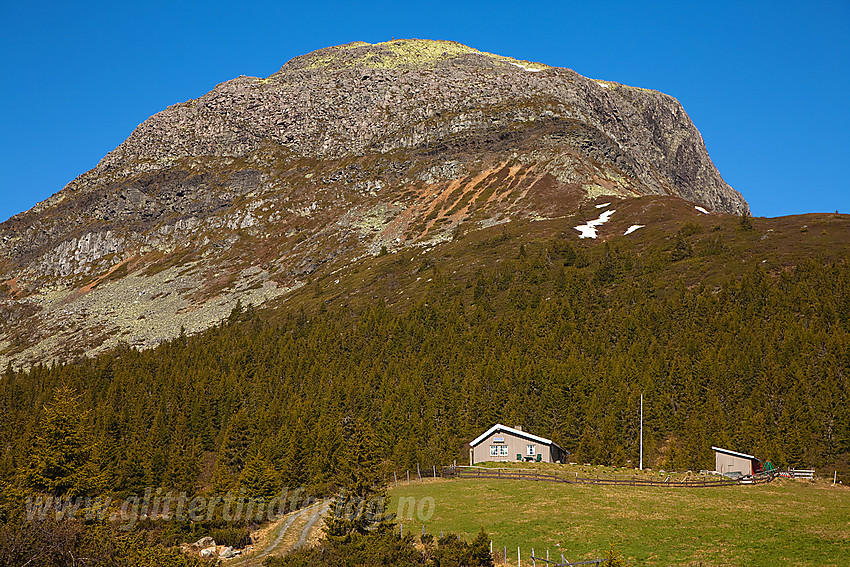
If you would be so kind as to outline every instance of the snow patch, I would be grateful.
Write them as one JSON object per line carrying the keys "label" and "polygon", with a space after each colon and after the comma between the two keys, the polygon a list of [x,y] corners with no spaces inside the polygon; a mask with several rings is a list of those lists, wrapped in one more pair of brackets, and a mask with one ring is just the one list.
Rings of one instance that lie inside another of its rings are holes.
{"label": "snow patch", "polygon": [[608,85],[602,82],[597,81],[597,84],[602,87],[608,89],[609,87]]}
{"label": "snow patch", "polygon": [[599,204],[595,205],[595,208],[599,209],[602,208],[609,206],[610,206],[611,203],[609,202],[607,203]]}
{"label": "snow patch", "polygon": [[597,234],[596,227],[608,221],[615,210],[609,210],[602,213],[600,217],[597,219],[589,221],[586,224],[573,227],[581,233],[579,237],[582,238],[597,238]]}
{"label": "snow patch", "polygon": [[708,212],[705,208],[698,206],[693,207],[699,212],[705,214],[709,214],[709,210]]}
{"label": "snow patch", "polygon": [[646,225],[632,225],[624,232],[624,236],[632,233],[639,229],[644,227]]}
{"label": "snow patch", "polygon": [[530,68],[518,63],[510,62],[509,61],[510,64],[521,68],[527,71],[532,72],[539,72],[543,70],[544,69],[538,69]]}

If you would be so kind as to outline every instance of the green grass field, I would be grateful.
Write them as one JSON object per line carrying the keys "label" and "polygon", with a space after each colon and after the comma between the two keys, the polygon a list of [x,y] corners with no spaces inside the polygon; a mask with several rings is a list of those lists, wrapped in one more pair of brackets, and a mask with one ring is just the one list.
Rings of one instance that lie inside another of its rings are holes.
{"label": "green grass field", "polygon": [[518,545],[522,550],[522,564],[531,566],[530,553],[545,557],[547,548],[554,560],[562,553],[571,561],[601,558],[611,545],[634,565],[784,565],[850,565],[850,488],[824,482],[777,480],[767,485],[712,488],[678,488],[580,485],[514,480],[439,479],[402,485],[390,490],[392,512],[399,511],[399,499],[413,497],[422,512],[434,511],[424,523],[415,510],[405,509],[399,518],[406,533],[421,534],[423,523],[427,532],[439,536],[441,531],[458,533],[470,540],[482,526],[491,535],[499,564],[503,547],[507,546],[509,563],[515,565]]}

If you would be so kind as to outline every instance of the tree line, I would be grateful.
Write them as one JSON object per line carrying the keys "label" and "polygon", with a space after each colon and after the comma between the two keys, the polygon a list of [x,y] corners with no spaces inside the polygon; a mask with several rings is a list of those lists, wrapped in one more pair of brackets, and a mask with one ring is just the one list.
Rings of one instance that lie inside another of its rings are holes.
{"label": "tree line", "polygon": [[770,275],[760,267],[712,286],[663,282],[635,256],[606,246],[599,256],[582,262],[570,245],[557,241],[456,281],[437,272],[424,296],[404,311],[378,301],[359,310],[347,305],[273,317],[259,311],[238,309],[224,323],[196,336],[181,336],[153,350],[120,349],[89,359],[20,371],[7,368],[0,381],[0,477],[7,486],[66,494],[101,492],[137,493],[150,486],[217,492],[243,488],[250,494],[267,495],[286,487],[307,486],[317,493],[330,494],[352,459],[367,458],[378,474],[466,459],[465,443],[496,422],[519,426],[558,442],[577,461],[623,465],[638,458],[639,397],[643,393],[645,463],[672,469],[713,468],[712,444],[752,453],[779,466],[846,466],[850,449],[848,369],[850,358],[850,271],[846,262],[805,260],[793,269]]}

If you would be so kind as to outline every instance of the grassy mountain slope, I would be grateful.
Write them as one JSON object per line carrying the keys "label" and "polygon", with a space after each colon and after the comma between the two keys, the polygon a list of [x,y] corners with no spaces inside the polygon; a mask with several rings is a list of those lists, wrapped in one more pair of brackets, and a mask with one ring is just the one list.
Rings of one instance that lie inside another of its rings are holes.
{"label": "grassy mountain slope", "polygon": [[33,441],[43,427],[43,406],[62,383],[78,390],[86,419],[87,458],[103,470],[102,489],[137,490],[149,485],[179,486],[189,490],[224,490],[242,485],[256,491],[256,470],[264,471],[266,487],[306,484],[324,493],[352,454],[351,435],[367,435],[365,449],[377,462],[375,473],[418,463],[428,466],[465,458],[464,443],[495,422],[518,424],[555,440],[585,462],[622,464],[637,457],[638,396],[645,394],[645,462],[668,468],[711,468],[713,443],[753,453],[778,465],[847,467],[849,455],[850,267],[847,262],[847,218],[827,215],[767,220],[692,214],[692,205],[665,198],[645,198],[621,204],[607,229],[621,231],[615,220],[627,207],[636,207],[650,219],[644,229],[603,242],[570,240],[574,219],[504,224],[457,238],[428,250],[409,250],[365,259],[350,270],[311,281],[273,309],[234,311],[227,323],[193,337],[181,337],[151,351],[120,349],[89,360],[23,372],[7,370],[0,385],[3,478],[12,483],[36,460]]}

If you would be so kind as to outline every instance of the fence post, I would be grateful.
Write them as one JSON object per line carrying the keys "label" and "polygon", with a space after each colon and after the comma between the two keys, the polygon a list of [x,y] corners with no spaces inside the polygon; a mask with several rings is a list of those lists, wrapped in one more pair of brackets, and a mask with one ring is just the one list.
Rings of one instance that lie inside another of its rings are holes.
{"label": "fence post", "polygon": [[519,546],[517,550],[518,562],[518,567],[521,567],[521,559],[520,548]]}
{"label": "fence post", "polygon": [[424,523],[422,527],[422,533],[424,537],[425,534],[425,528]]}
{"label": "fence post", "polygon": [[417,464],[417,475],[420,482],[421,482],[422,478],[421,479],[420,466],[418,462]]}
{"label": "fence post", "polygon": [[410,472],[411,471],[407,470],[407,483],[409,486],[410,478]]}
{"label": "fence post", "polygon": [[492,557],[493,551],[493,543],[491,539],[490,542],[490,553]]}
{"label": "fence post", "polygon": [[504,564],[507,565],[507,557],[506,546],[504,546],[503,555],[504,560]]}
{"label": "fence post", "polygon": [[433,478],[437,478],[436,471],[436,469],[435,465],[432,465],[433,473]]}
{"label": "fence post", "polygon": [[404,538],[403,537],[403,522],[401,521],[399,522],[400,532],[400,537]]}
{"label": "fence post", "polygon": [[397,487],[398,486],[397,475],[395,471],[394,472],[394,477],[395,487]]}
{"label": "fence post", "polygon": [[533,567],[536,567],[536,560],[534,554],[534,548],[531,549],[531,553],[532,563]]}

